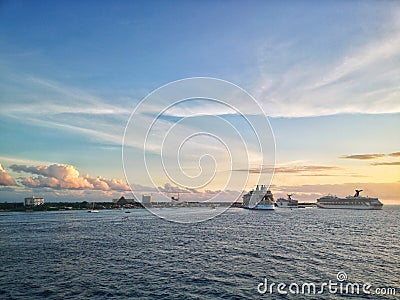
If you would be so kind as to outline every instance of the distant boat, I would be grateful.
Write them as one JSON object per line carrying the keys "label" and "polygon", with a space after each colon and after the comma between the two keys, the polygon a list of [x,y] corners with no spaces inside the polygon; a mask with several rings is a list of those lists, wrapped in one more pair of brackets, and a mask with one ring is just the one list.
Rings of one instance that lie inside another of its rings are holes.
{"label": "distant boat", "polygon": [[363,190],[355,190],[355,196],[348,196],[344,198],[340,198],[336,196],[330,195],[324,196],[318,199],[317,200],[317,207],[327,209],[344,209],[367,210],[378,210],[382,209],[383,205],[378,198],[366,197],[360,196],[360,192]]}
{"label": "distant boat", "polygon": [[87,211],[89,212],[87,213],[99,213],[99,211],[94,209],[94,202],[92,202],[92,209]]}
{"label": "distant boat", "polygon": [[291,198],[292,194],[288,194],[288,199],[280,198],[276,201],[277,206],[281,208],[298,208],[298,200],[293,199]]}
{"label": "distant boat", "polygon": [[252,190],[247,193],[243,196],[243,208],[257,210],[273,210],[275,209],[275,205],[272,192],[269,190],[267,190],[265,185],[260,185],[262,186],[257,185],[255,190]]}

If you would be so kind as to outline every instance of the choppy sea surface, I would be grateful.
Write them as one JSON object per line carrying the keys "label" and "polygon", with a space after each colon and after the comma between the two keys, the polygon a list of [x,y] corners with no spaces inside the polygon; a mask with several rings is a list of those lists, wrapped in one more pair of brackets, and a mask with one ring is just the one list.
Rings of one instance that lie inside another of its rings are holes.
{"label": "choppy sea surface", "polygon": [[[361,211],[310,209],[278,209],[274,211],[255,211],[233,208],[212,220],[193,224],[181,224],[165,221],[144,210],[132,210],[130,214],[119,211],[101,211],[96,214],[89,214],[85,211],[36,212],[32,213],[0,212],[0,299],[224,299],[334,299],[341,298],[364,299],[399,299],[400,289],[400,206],[384,206],[382,211]],[[355,294],[331,293],[324,288],[323,294],[293,294],[287,289],[292,282],[300,286],[304,283],[316,283],[318,292],[319,284],[330,281],[338,283],[337,272],[345,273],[347,280],[342,283],[371,283],[370,294],[363,293]],[[266,278],[268,283],[285,283],[288,295],[280,295],[274,287],[271,293],[260,294],[258,290],[264,287]],[[207,208],[178,208],[176,213],[203,214]],[[396,288],[396,295],[379,296],[375,294],[375,288]]]}

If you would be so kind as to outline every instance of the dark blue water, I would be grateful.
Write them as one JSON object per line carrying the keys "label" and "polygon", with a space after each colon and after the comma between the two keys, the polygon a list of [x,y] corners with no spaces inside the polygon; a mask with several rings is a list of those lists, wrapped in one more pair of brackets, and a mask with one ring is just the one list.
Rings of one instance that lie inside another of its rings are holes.
{"label": "dark blue water", "polygon": [[[102,211],[96,215],[81,211],[20,213],[0,213],[0,299],[128,299],[286,299],[317,299],[322,298],[334,299],[345,297],[335,294],[282,296],[277,293],[261,295],[257,291],[258,284],[267,278],[268,282],[291,283],[337,281],[336,275],[340,270],[348,275],[348,282],[371,282],[373,287],[397,287],[397,296],[386,297],[393,299],[400,295],[399,275],[400,271],[400,206],[385,206],[382,211],[356,211],[309,209],[278,210],[272,212],[231,209],[214,219],[201,223],[185,225],[164,221],[143,210],[133,210],[128,220],[121,219],[128,215],[120,211]],[[382,299],[386,298],[366,294],[353,296],[352,299]],[[202,208],[180,208],[191,213],[202,213]]]}

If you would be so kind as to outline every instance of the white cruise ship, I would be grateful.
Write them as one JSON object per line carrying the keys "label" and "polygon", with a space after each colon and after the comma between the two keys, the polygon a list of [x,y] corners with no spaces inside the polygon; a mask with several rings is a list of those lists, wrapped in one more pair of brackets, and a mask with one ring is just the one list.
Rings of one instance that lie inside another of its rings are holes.
{"label": "white cruise ship", "polygon": [[369,210],[377,210],[382,209],[383,204],[379,200],[378,198],[366,197],[360,196],[360,192],[363,190],[355,190],[356,192],[354,196],[348,196],[344,198],[340,198],[336,196],[330,195],[324,196],[318,199],[317,200],[317,207],[321,208],[332,209],[346,209]]}
{"label": "white cruise ship", "polygon": [[247,193],[243,196],[243,208],[259,210],[273,210],[275,209],[275,205],[273,197],[273,195],[269,189],[268,191],[265,185],[257,185],[255,190],[252,190]]}
{"label": "white cruise ship", "polygon": [[287,194],[288,198],[287,199],[283,198],[280,198],[276,201],[277,207],[284,208],[298,208],[298,200],[293,199],[291,198],[292,194]]}

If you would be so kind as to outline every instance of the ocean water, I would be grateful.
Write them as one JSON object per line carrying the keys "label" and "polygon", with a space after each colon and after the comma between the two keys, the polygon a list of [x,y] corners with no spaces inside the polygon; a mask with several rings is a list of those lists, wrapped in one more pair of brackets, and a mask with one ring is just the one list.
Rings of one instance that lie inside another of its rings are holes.
{"label": "ocean water", "polygon": [[[357,211],[310,209],[281,209],[274,211],[253,211],[234,208],[209,221],[193,224],[178,224],[162,220],[144,210],[133,210],[129,215],[119,211],[102,211],[97,214],[89,214],[84,211],[74,211],[19,213],[14,212],[0,213],[0,299],[229,299],[334,299],[341,298],[364,299],[394,299],[400,296],[400,206],[386,206],[380,211]],[[360,283],[371,282],[371,294],[378,288],[396,288],[396,296],[380,296],[369,294],[333,294],[323,289],[323,295],[305,294],[295,294],[281,295],[275,290],[260,295],[257,287],[267,279],[268,283],[300,284],[307,282],[321,283],[331,281],[339,283],[337,276],[338,272],[347,273],[347,282]],[[178,213],[203,214],[207,208],[180,208]]]}

